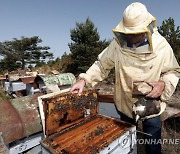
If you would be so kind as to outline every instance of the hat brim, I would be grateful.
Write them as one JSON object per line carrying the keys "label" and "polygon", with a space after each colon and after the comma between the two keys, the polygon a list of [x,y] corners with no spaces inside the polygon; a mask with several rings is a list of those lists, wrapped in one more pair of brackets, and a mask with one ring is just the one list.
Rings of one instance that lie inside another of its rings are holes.
{"label": "hat brim", "polygon": [[156,21],[155,17],[153,17],[149,12],[149,16],[147,20],[143,23],[137,26],[132,27],[128,26],[125,26],[122,19],[120,22],[116,27],[116,28],[113,29],[113,32],[118,32],[126,34],[135,34],[148,32],[148,28],[147,28],[150,23],[154,21]]}

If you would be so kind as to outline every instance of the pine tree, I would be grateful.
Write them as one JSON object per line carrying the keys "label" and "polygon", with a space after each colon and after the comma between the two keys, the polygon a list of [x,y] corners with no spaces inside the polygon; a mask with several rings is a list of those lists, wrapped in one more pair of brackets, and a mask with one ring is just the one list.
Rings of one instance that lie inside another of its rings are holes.
{"label": "pine tree", "polygon": [[97,30],[92,22],[88,17],[85,22],[86,23],[76,23],[76,28],[75,28],[70,31],[71,35],[70,34],[72,42],[68,44],[70,49],[71,54],[72,62],[69,66],[69,71],[74,73],[75,74],[82,72],[84,72],[93,64],[96,59],[98,55],[109,43],[108,41],[104,40],[105,41],[100,41],[100,37]]}
{"label": "pine tree", "polygon": [[170,17],[170,18],[162,22],[162,24],[159,28],[158,26],[158,30],[162,36],[164,36],[171,46],[178,61],[180,64],[180,28],[178,25],[176,29],[175,26],[174,19]]}
{"label": "pine tree", "polygon": [[[9,71],[14,70],[19,66],[16,65],[17,61],[20,65],[19,68],[20,66],[23,70],[25,68],[26,64],[34,64],[39,65],[40,63],[42,64],[45,59],[48,58],[53,58],[53,54],[48,51],[50,48],[46,46],[42,46],[38,45],[43,41],[37,36],[36,36],[29,38],[25,37],[21,37],[21,39],[17,39],[15,38],[11,41],[6,41],[1,43],[0,50],[0,55],[3,56],[4,60],[3,58],[0,62],[2,62],[6,65],[4,65],[4,70],[7,66],[7,68]],[[10,65],[9,62],[12,62]]]}

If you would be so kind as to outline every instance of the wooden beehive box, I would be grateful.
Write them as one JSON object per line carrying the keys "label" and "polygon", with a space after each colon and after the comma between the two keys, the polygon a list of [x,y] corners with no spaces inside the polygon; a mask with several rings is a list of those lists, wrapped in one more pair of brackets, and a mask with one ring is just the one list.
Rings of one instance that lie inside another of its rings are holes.
{"label": "wooden beehive box", "polygon": [[71,94],[68,92],[61,94],[51,95],[51,97],[43,98],[42,101],[45,121],[45,125],[44,127],[46,138],[43,139],[41,143],[43,147],[49,151],[50,153],[57,154],[73,153],[78,154],[82,153],[85,154],[91,154],[100,153],[104,150],[105,151],[112,151],[113,147],[106,148],[117,139],[119,143],[119,138],[129,130],[136,128],[132,125],[116,119],[101,115],[98,115],[98,103],[97,99],[98,95],[96,90],[89,90],[83,92],[81,96],[79,96],[76,94]]}

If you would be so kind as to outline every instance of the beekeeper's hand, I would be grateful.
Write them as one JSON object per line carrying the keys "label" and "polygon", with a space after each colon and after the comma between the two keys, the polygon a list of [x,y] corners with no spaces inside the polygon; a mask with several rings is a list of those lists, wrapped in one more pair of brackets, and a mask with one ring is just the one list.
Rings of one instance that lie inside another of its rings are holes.
{"label": "beekeeper's hand", "polygon": [[79,97],[80,96],[82,92],[85,85],[85,81],[82,79],[78,81],[74,84],[72,86],[70,90],[71,93],[78,93]]}
{"label": "beekeeper's hand", "polygon": [[147,95],[145,96],[151,98],[156,98],[160,97],[165,87],[165,83],[162,81],[158,81],[160,82],[149,82],[148,84],[152,86],[153,88],[151,92]]}

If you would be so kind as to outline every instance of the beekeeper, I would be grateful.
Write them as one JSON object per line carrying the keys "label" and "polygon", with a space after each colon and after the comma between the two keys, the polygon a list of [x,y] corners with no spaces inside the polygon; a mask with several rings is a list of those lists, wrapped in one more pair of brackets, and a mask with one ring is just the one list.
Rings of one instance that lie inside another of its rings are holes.
{"label": "beekeeper", "polygon": [[[129,122],[133,122],[132,108],[133,104],[137,99],[132,97],[133,82],[142,81],[148,82],[153,88],[152,91],[145,97],[154,98],[160,98],[162,103],[161,104],[161,112],[158,114],[152,116],[143,121],[143,128],[144,132],[152,135],[151,139],[157,139],[157,140],[161,138],[161,122],[160,115],[165,109],[165,103],[172,95],[177,85],[179,78],[180,72],[180,68],[174,55],[171,47],[164,37],[161,36],[158,32],[156,24],[156,19],[149,13],[144,5],[140,3],[136,2],[129,5],[124,11],[123,18],[117,26],[113,30],[115,38],[106,49],[105,49],[99,54],[98,59],[87,71],[86,73],[81,73],[79,76],[80,80],[74,84],[71,88],[71,92],[78,92],[80,95],[85,85],[89,86],[93,86],[107,77],[111,69],[115,67],[115,102],[117,109],[121,115],[121,119]],[[146,150],[147,148],[147,153],[154,153],[158,154],[161,153],[161,144],[148,144]]]}

